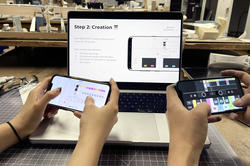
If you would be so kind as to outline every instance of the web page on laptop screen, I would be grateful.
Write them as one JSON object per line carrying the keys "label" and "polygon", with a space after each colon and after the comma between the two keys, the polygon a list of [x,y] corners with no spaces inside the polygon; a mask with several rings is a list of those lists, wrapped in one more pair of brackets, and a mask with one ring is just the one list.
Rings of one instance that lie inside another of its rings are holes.
{"label": "web page on laptop screen", "polygon": [[72,76],[85,78],[102,81],[109,81],[111,77],[118,82],[153,83],[174,83],[178,81],[179,77],[179,66],[181,39],[181,20],[150,20],[116,19],[70,19],[69,24],[69,75]]}

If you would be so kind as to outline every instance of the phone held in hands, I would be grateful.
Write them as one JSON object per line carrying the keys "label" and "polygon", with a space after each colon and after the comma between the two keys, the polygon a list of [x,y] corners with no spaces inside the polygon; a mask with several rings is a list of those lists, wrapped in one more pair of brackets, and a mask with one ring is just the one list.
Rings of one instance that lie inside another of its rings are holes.
{"label": "phone held in hands", "polygon": [[193,109],[198,103],[205,102],[209,104],[211,109],[211,114],[227,113],[245,110],[245,108],[241,107],[237,107],[233,105],[233,102],[243,96],[243,91],[239,79],[235,77],[225,77],[221,78],[215,78],[203,79],[189,80],[179,81],[176,85],[176,90],[178,94],[178,95],[185,107],[189,110]]}
{"label": "phone held in hands", "polygon": [[73,111],[83,112],[85,104],[85,100],[87,96],[91,96],[94,100],[97,107],[101,107],[105,105],[109,97],[110,93],[110,85],[105,83],[86,79],[83,79],[65,76],[59,75],[54,75],[51,80],[50,84],[47,90],[47,91],[52,90],[57,88],[61,88],[61,93],[55,98],[50,101],[49,104],[64,109],[68,110]]}

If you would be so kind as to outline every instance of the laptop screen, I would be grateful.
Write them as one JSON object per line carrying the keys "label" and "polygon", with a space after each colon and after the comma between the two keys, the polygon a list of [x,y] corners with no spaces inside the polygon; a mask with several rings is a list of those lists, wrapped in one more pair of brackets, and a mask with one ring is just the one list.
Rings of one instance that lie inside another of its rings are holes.
{"label": "laptop screen", "polygon": [[134,89],[152,87],[162,89],[166,84],[178,82],[180,75],[180,65],[182,34],[182,16],[180,13],[148,12],[70,12],[68,16],[68,72],[69,76],[84,78],[101,81],[108,82],[111,77],[117,82],[120,88],[129,88],[134,87]]}

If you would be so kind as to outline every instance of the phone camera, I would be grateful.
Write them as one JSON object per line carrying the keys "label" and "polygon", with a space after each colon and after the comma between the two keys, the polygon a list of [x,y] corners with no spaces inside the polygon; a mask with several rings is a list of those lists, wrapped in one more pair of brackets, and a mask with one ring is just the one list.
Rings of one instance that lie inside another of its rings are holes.
{"label": "phone camera", "polygon": [[218,95],[222,96],[223,95],[223,91],[221,90],[219,90],[218,93]]}
{"label": "phone camera", "polygon": [[205,98],[206,97],[206,93],[205,92],[201,92],[201,96]]}

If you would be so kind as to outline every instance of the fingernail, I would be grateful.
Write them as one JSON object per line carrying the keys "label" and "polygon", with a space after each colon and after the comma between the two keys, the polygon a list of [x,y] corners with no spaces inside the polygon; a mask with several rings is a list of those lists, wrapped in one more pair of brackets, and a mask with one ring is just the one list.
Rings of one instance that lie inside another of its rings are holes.
{"label": "fingernail", "polygon": [[61,92],[62,88],[60,87],[56,89],[58,90],[56,91]]}
{"label": "fingernail", "polygon": [[91,96],[87,96],[86,99],[92,99],[92,97]]}
{"label": "fingernail", "polygon": [[236,100],[232,103],[236,106],[242,106],[243,104],[243,100],[242,99],[238,99]]}

